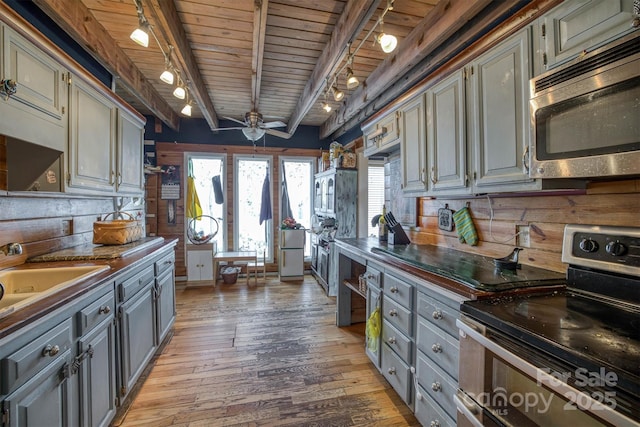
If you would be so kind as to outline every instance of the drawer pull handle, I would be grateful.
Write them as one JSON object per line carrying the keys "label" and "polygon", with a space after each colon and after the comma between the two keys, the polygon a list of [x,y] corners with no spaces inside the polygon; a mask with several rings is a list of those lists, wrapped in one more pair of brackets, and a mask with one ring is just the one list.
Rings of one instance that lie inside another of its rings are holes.
{"label": "drawer pull handle", "polygon": [[396,368],[394,367],[392,367],[388,369],[388,374],[391,375],[395,375],[396,373]]}
{"label": "drawer pull handle", "polygon": [[164,264],[170,265],[174,262],[171,260],[168,260],[164,261]]}
{"label": "drawer pull handle", "polygon": [[438,420],[433,420],[435,421],[431,421],[430,426],[431,427],[440,427],[440,424]]}
{"label": "drawer pull handle", "polygon": [[42,354],[44,356],[48,356],[53,357],[59,353],[60,349],[58,345],[53,345],[49,344],[43,349]]}
{"label": "drawer pull handle", "polygon": [[435,382],[431,384],[431,389],[435,392],[441,391],[442,388],[440,383],[439,382]]}
{"label": "drawer pull handle", "polygon": [[398,288],[394,286],[395,287],[391,287],[390,290],[391,293],[398,293]]}
{"label": "drawer pull handle", "polygon": [[443,318],[443,315],[441,310],[437,310],[432,313],[432,315],[433,319],[438,320]]}
{"label": "drawer pull handle", "polygon": [[438,343],[434,344],[433,344],[431,348],[434,353],[438,353],[442,352],[442,348],[440,344]]}
{"label": "drawer pull handle", "polygon": [[389,315],[392,316],[396,316],[398,315],[397,310],[393,309],[389,311]]}
{"label": "drawer pull handle", "polygon": [[98,313],[101,314],[109,314],[111,311],[111,307],[109,306],[101,306],[99,309]]}
{"label": "drawer pull handle", "polygon": [[397,341],[395,336],[393,337],[389,337],[388,342],[390,344],[396,344]]}

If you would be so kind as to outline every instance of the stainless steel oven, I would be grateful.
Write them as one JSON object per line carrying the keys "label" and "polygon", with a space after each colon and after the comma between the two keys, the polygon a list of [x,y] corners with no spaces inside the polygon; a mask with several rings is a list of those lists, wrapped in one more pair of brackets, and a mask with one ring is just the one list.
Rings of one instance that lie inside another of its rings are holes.
{"label": "stainless steel oven", "polygon": [[640,32],[636,32],[609,45],[589,53],[566,65],[554,69],[531,80],[530,114],[532,138],[530,176],[536,178],[562,178],[640,175]]}
{"label": "stainless steel oven", "polygon": [[569,263],[565,290],[548,293],[535,293],[524,295],[504,295],[488,300],[466,301],[461,305],[462,316],[457,322],[460,338],[459,389],[455,397],[459,417],[457,425],[488,426],[640,426],[640,280],[640,228],[575,225],[565,226],[562,261]]}

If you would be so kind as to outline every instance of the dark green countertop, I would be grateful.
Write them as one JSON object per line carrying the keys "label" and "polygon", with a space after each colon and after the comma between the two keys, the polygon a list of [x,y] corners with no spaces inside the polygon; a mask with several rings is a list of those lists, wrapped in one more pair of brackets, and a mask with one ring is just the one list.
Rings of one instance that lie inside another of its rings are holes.
{"label": "dark green countertop", "polygon": [[350,246],[362,252],[380,256],[390,256],[419,269],[457,282],[476,290],[492,292],[534,287],[564,285],[566,281],[565,276],[561,273],[525,265],[514,271],[496,268],[492,258],[437,246],[412,244],[400,246],[394,246],[380,243],[374,238],[363,238],[361,239],[339,239],[339,243]]}

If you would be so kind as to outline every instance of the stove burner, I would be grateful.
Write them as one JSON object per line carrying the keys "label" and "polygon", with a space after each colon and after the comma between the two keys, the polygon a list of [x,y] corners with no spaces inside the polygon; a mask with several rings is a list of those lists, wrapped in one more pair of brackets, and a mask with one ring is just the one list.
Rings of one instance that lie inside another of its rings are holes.
{"label": "stove burner", "polygon": [[556,307],[532,301],[519,301],[514,309],[514,313],[531,321],[541,323],[545,325],[551,326],[566,330],[585,329],[591,328],[593,325],[592,321],[587,317],[575,312],[571,312],[565,307]]}

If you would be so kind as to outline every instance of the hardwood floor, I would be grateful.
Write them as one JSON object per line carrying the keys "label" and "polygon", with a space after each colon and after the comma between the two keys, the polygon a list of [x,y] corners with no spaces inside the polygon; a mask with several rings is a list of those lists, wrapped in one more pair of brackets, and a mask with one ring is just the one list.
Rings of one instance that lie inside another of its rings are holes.
{"label": "hardwood floor", "polygon": [[188,286],[176,290],[177,317],[174,336],[163,351],[120,425],[125,426],[364,426],[420,426],[409,409],[372,365],[364,352],[364,323],[341,329],[335,326],[335,298],[328,298],[312,276],[305,276],[304,283],[286,283],[270,278],[248,288],[242,279],[233,285],[220,285],[216,288]]}

